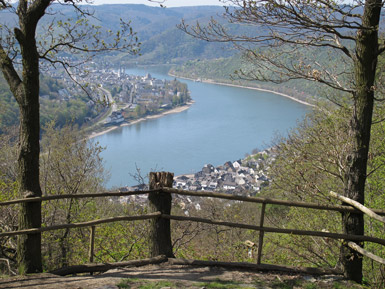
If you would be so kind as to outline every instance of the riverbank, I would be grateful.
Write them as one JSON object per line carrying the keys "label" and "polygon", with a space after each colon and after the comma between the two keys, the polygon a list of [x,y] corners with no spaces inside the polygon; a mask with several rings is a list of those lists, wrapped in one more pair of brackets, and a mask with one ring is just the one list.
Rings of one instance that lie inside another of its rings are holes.
{"label": "riverbank", "polygon": [[194,102],[195,101],[191,101],[187,103],[186,104],[186,105],[176,107],[172,109],[168,110],[165,111],[159,114],[151,115],[134,120],[130,122],[124,123],[120,125],[116,125],[108,127],[105,129],[99,132],[93,132],[87,137],[90,139],[100,136],[116,129],[120,127],[133,125],[146,120],[159,118],[169,114],[179,113],[184,111],[190,108],[190,107]]}
{"label": "riverbank", "polygon": [[[200,82],[219,85],[234,87],[243,88],[252,90],[256,90],[266,92],[273,93],[277,95],[284,96],[282,97],[288,98],[299,103],[306,105],[306,106],[315,107],[315,105],[305,101],[299,99],[293,96],[279,92],[277,92],[273,90],[255,87],[251,86],[247,86],[238,84],[233,84],[217,81],[210,79],[201,79]],[[168,73],[170,76],[179,78],[193,81],[197,81],[198,80],[192,78],[176,75],[172,73]]]}

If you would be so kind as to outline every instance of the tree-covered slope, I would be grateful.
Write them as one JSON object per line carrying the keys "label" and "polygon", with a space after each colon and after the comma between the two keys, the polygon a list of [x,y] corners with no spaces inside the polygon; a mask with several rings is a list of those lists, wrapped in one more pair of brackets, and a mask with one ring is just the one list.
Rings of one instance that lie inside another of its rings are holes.
{"label": "tree-covered slope", "polygon": [[282,84],[276,84],[269,82],[251,81],[242,79],[235,73],[245,68],[245,66],[240,55],[229,56],[215,59],[200,59],[187,61],[181,65],[178,65],[171,68],[170,73],[175,76],[190,78],[203,81],[211,81],[225,83],[271,90],[281,93],[287,94],[305,102],[312,102],[314,97],[322,95],[321,88],[317,83],[297,80],[295,80]]}
{"label": "tree-covered slope", "polygon": [[[285,82],[279,83],[250,80],[250,76],[254,73],[259,74],[254,64],[249,61],[238,51],[238,53],[225,57],[220,57],[208,59],[193,59],[172,67],[171,74],[194,79],[206,80],[243,85],[266,89],[270,89],[278,92],[285,93],[306,101],[310,101],[314,97],[331,98],[330,88],[315,81],[309,81],[301,79],[295,79]],[[298,50],[297,54],[289,57],[285,54],[285,61],[300,65],[300,63],[309,63],[314,59],[318,59],[317,63],[325,68],[325,70],[333,71],[337,75],[342,75],[342,72],[346,72],[351,68],[340,64],[336,53],[327,48],[314,48],[304,47]],[[272,69],[269,73],[273,76],[275,72]]]}
{"label": "tree-covered slope", "polygon": [[[157,64],[181,62],[191,59],[203,58],[226,57],[234,54],[234,51],[230,49],[230,44],[211,43],[196,39],[186,34],[178,29],[177,25],[181,23],[182,19],[187,23],[194,24],[198,22],[202,24],[208,23],[211,17],[218,17],[223,13],[224,9],[218,6],[208,6],[188,7],[170,8],[152,7],[144,5],[130,4],[108,4],[102,5],[85,6],[95,16],[89,21],[93,24],[101,26],[104,29],[110,29],[114,31],[120,28],[120,19],[126,22],[130,22],[132,29],[137,33],[138,39],[142,44],[141,55],[131,56],[124,52],[106,56],[109,61],[115,63],[126,63]],[[38,29],[38,36],[46,33],[46,27],[50,25],[52,21],[71,21],[76,18],[76,14],[74,10],[65,5],[52,5],[52,11],[50,16],[43,18]],[[11,13],[0,12],[0,22],[5,23],[11,27],[15,25],[16,18]]]}
{"label": "tree-covered slope", "polygon": [[177,28],[183,18],[188,23],[194,24],[198,22],[202,24],[207,23],[211,17],[215,17],[223,12],[223,8],[215,6],[186,7],[180,8],[169,8],[151,7],[143,5],[102,5],[93,7],[95,13],[95,17],[100,20],[98,24],[107,27],[118,28],[120,18],[131,21],[132,28],[137,34],[139,40],[142,44],[141,49],[141,55],[137,56],[130,56],[124,53],[119,54],[108,58],[113,62],[117,62],[124,65],[131,63],[149,64],[180,63],[188,60],[200,58],[207,59],[219,57],[227,57],[234,54],[234,50],[230,49],[230,44],[211,43],[196,39],[186,34]]}
{"label": "tree-covered slope", "polygon": [[[41,75],[40,86],[40,101],[41,123],[43,125],[52,121],[55,121],[57,126],[63,126],[70,122],[82,125],[87,117],[93,117],[95,112],[86,103],[90,100],[84,96],[77,96],[67,99],[60,95],[59,91],[65,88],[61,82],[48,76]],[[9,127],[17,126],[19,121],[19,110],[15,99],[11,93],[2,74],[0,74],[0,135]]]}

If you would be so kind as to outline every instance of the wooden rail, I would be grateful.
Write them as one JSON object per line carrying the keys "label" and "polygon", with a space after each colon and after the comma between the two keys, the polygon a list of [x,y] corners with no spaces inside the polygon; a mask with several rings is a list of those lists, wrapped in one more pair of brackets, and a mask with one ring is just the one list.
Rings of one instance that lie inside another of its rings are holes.
{"label": "wooden rail", "polygon": [[180,221],[190,221],[204,223],[214,225],[224,226],[238,228],[247,229],[264,232],[277,233],[288,234],[293,235],[312,236],[346,240],[361,241],[371,242],[383,245],[385,246],[385,240],[383,239],[372,237],[360,235],[350,235],[338,233],[334,233],[318,231],[314,231],[291,229],[285,229],[269,227],[263,227],[247,224],[235,223],[223,221],[218,221],[207,219],[194,217],[166,215],[162,214],[161,217],[163,218],[175,220]]}
{"label": "wooden rail", "polygon": [[[173,194],[193,196],[202,197],[207,197],[225,199],[230,200],[247,202],[265,204],[279,205],[297,207],[330,211],[361,213],[360,211],[350,206],[336,205],[322,205],[315,203],[300,202],[296,201],[282,200],[272,198],[252,197],[240,196],[223,193],[212,192],[204,191],[195,191],[181,190],[170,188],[162,188],[162,190]],[[385,210],[372,210],[379,215],[385,216]]]}
{"label": "wooden rail", "polygon": [[161,216],[161,212],[156,212],[144,215],[132,216],[123,216],[101,219],[85,222],[67,224],[63,224],[46,227],[36,228],[16,231],[6,232],[0,233],[0,237],[10,236],[14,236],[26,234],[42,233],[43,232],[71,228],[90,227],[95,226],[100,224],[116,222],[125,221],[145,220],[150,219],[157,218]]}
{"label": "wooden rail", "polygon": [[[95,226],[100,224],[124,221],[147,220],[151,220],[150,236],[152,244],[151,247],[151,256],[154,257],[161,255],[166,258],[174,258],[173,254],[171,242],[170,220],[199,222],[214,225],[255,230],[259,232],[258,252],[257,259],[257,265],[261,265],[263,242],[265,232],[270,233],[277,233],[307,236],[312,236],[346,240],[348,244],[350,241],[378,243],[385,246],[385,240],[378,238],[361,235],[351,235],[336,233],[267,227],[264,226],[265,211],[268,204],[299,207],[304,208],[332,211],[361,213],[360,211],[350,206],[335,205],[322,205],[314,203],[299,202],[266,198],[237,196],[221,193],[201,191],[184,191],[171,188],[173,173],[150,173],[150,190],[144,191],[129,191],[125,192],[119,191],[96,194],[67,195],[49,196],[33,198],[18,199],[0,203],[0,206],[19,204],[27,202],[38,202],[65,199],[95,198],[104,197],[115,197],[146,194],[149,194],[149,203],[150,213],[145,215],[131,216],[121,216],[70,224],[63,224],[52,226],[0,233],[0,237],[11,236],[15,236],[25,234],[34,234],[43,232],[70,228],[91,227],[89,255],[89,262],[93,263],[94,249]],[[207,197],[262,204],[261,214],[259,226],[249,224],[245,224],[194,217],[180,216],[171,215],[171,209],[172,201],[171,194],[186,195],[200,197]],[[94,272],[106,268],[100,265],[97,269],[81,265],[79,265],[81,272]],[[378,216],[385,216],[385,211],[379,210],[373,210]]]}
{"label": "wooden rail", "polygon": [[160,191],[158,190],[148,190],[146,191],[129,191],[125,192],[119,191],[107,192],[99,193],[77,194],[75,195],[71,194],[55,195],[49,196],[37,197],[18,199],[2,202],[0,202],[0,206],[6,206],[30,202],[38,202],[65,199],[80,199],[87,198],[110,197],[115,197],[135,195],[148,194],[155,191]]}
{"label": "wooden rail", "polygon": [[[98,193],[94,193],[73,195],[69,194],[48,196],[28,198],[18,199],[8,201],[0,202],[0,206],[6,206],[30,202],[39,202],[64,199],[80,199],[89,198],[112,197],[116,197],[136,195],[149,194],[155,192],[164,191],[172,194],[202,197],[209,197],[237,201],[266,204],[299,207],[313,209],[332,211],[345,212],[360,213],[360,211],[350,206],[336,205],[322,205],[315,203],[281,200],[272,198],[252,197],[240,196],[221,193],[202,191],[195,191],[181,190],[170,188],[157,189],[138,191],[117,191]],[[385,211],[383,210],[374,209],[372,211],[381,216],[385,216]]]}

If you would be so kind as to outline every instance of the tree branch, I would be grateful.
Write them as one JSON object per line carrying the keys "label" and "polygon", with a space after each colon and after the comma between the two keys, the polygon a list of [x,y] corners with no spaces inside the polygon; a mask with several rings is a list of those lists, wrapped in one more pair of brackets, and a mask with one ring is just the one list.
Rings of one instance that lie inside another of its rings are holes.
{"label": "tree branch", "polygon": [[363,255],[377,262],[385,265],[385,259],[382,258],[364,249],[355,243],[350,241],[347,243],[349,247]]}
{"label": "tree branch", "polygon": [[5,9],[11,8],[12,6],[9,1],[1,0],[0,1],[0,10]]}
{"label": "tree branch", "polygon": [[354,207],[364,213],[370,217],[375,219],[383,223],[385,223],[385,217],[383,217],[377,214],[370,209],[366,207],[358,202],[351,199],[338,194],[332,191],[330,191],[330,195]]}
{"label": "tree branch", "polygon": [[6,263],[8,268],[8,270],[10,274],[11,275],[17,276],[16,275],[18,274],[12,270],[10,264],[9,260],[4,258],[0,258],[0,261],[2,261]]}
{"label": "tree branch", "polygon": [[12,61],[6,52],[1,43],[0,44],[0,66],[4,76],[6,80],[9,85],[12,92],[16,98],[16,99],[19,103],[21,101],[18,96],[19,95],[18,90],[21,89],[22,81],[16,71],[13,65]]}

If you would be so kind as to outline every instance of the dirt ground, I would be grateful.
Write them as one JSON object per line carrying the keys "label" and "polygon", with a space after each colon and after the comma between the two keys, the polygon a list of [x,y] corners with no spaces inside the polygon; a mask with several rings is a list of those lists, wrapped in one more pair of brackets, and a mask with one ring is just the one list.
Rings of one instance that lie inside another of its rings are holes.
{"label": "dirt ground", "polygon": [[[62,277],[47,273],[25,276],[21,276],[0,279],[0,288],[11,288],[46,289],[50,288],[55,289],[82,289],[86,288],[105,289],[118,289],[118,284],[127,284],[119,287],[124,288],[142,288],[142,284],[146,283],[148,288],[165,288],[169,289],[178,288],[204,288],[213,282],[223,284],[224,287],[216,287],[208,286],[211,288],[362,288],[359,286],[355,286],[337,276],[329,276],[317,277],[294,274],[283,274],[275,272],[266,273],[241,270],[232,270],[216,267],[201,267],[185,265],[171,265],[168,263],[164,263],[157,265],[149,265],[140,267],[124,268],[111,270],[102,274],[92,276],[88,275]],[[167,287],[159,285],[161,280],[173,281]]]}

